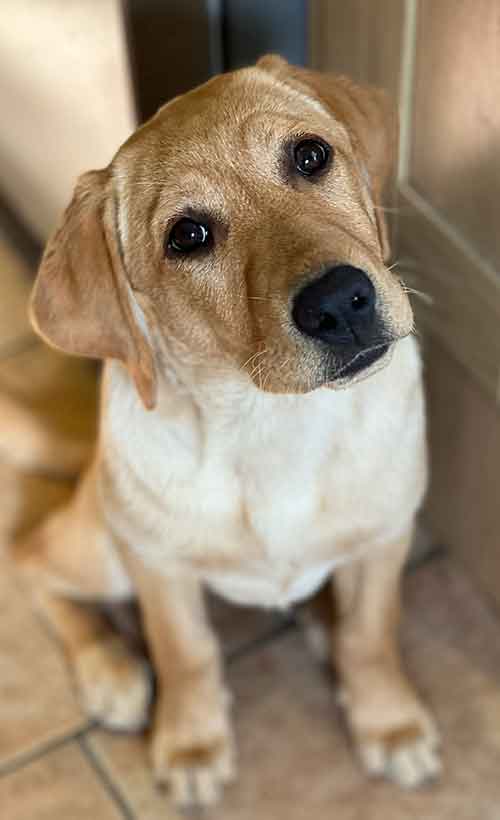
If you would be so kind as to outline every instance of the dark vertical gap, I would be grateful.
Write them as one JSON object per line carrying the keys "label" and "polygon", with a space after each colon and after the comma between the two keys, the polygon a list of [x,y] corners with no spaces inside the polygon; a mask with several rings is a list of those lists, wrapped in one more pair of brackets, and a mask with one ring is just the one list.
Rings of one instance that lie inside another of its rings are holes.
{"label": "dark vertical gap", "polygon": [[154,114],[161,105],[176,96],[183,93],[204,82],[220,69],[221,61],[217,53],[219,46],[219,0],[125,0],[126,31],[139,121],[143,122]]}
{"label": "dark vertical gap", "polygon": [[210,44],[210,70],[212,75],[216,75],[225,71],[222,23],[224,0],[206,0]]}
{"label": "dark vertical gap", "polygon": [[240,0],[224,0],[224,44],[226,68],[233,69],[254,63],[264,53],[277,52],[294,64],[305,65],[308,61],[308,43],[307,0]]}
{"label": "dark vertical gap", "polygon": [[132,29],[133,22],[131,12],[131,4],[130,0],[120,0],[121,11],[122,13],[123,27],[128,65],[131,81],[134,110],[134,117],[136,126],[140,121],[139,98],[139,92],[138,69],[134,44]]}
{"label": "dark vertical gap", "polygon": [[220,0],[220,20],[221,42],[221,55],[222,71],[226,72],[230,69],[229,65],[228,54],[229,30],[229,26],[227,12],[227,4],[226,0]]}
{"label": "dark vertical gap", "polygon": [[156,112],[162,104],[204,82],[217,73],[252,64],[264,53],[277,52],[293,63],[301,65],[308,63],[308,0],[207,0],[122,0],[125,25],[138,120],[142,122]]}

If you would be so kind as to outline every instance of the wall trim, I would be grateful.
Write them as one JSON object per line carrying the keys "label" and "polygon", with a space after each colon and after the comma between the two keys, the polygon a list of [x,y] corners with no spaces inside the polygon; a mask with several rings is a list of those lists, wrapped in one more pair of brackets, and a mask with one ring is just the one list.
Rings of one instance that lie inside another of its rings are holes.
{"label": "wall trim", "polygon": [[414,300],[418,322],[431,332],[468,370],[496,401],[499,397],[500,349],[500,277],[431,205],[410,186],[402,184],[399,191],[398,270],[408,285],[424,292],[431,302]]}

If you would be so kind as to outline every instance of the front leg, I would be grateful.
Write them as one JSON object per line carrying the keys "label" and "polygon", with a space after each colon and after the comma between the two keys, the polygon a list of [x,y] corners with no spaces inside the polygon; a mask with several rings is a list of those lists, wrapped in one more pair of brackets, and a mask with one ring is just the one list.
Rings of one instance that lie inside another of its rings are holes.
{"label": "front leg", "polygon": [[340,568],[333,577],[339,616],[334,635],[334,651],[341,680],[347,717],[362,763],[370,774],[388,777],[405,787],[414,787],[438,775],[441,767],[437,752],[438,738],[432,718],[421,703],[401,667],[398,646],[398,632],[400,608],[400,575],[411,541],[411,530],[395,543],[369,557]]}
{"label": "front leg", "polygon": [[147,641],[150,647],[158,682],[158,691],[152,739],[152,756],[155,775],[159,783],[166,783],[170,787],[174,801],[181,806],[207,806],[216,802],[222,786],[233,778],[233,742],[228,713],[229,699],[223,684],[219,648],[206,616],[200,583],[190,574],[177,570],[167,575],[148,569],[136,557],[129,562],[138,594]]}

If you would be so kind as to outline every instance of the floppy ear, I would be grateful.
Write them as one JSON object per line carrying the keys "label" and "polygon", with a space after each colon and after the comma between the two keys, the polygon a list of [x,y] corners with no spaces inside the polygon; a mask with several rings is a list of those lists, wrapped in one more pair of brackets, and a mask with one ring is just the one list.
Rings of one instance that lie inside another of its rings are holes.
{"label": "floppy ear", "polygon": [[290,65],[282,58],[276,55],[267,55],[259,60],[257,65],[283,81],[295,86],[299,85],[305,93],[318,99],[335,117],[346,125],[357,147],[366,170],[374,204],[382,256],[385,262],[390,258],[390,248],[387,224],[382,207],[383,192],[396,160],[398,137],[398,124],[397,115],[386,93],[378,88],[357,85],[347,77],[313,71]]}
{"label": "floppy ear", "polygon": [[42,259],[31,300],[31,320],[38,333],[51,345],[67,353],[99,359],[114,358],[122,361],[129,369],[145,407],[152,409],[156,402],[156,379],[153,352],[144,332],[138,324],[139,308],[126,277],[116,234],[114,208],[112,196],[108,195],[109,175],[107,170],[89,172],[80,177],[72,200],[63,217],[61,225],[49,241]]}

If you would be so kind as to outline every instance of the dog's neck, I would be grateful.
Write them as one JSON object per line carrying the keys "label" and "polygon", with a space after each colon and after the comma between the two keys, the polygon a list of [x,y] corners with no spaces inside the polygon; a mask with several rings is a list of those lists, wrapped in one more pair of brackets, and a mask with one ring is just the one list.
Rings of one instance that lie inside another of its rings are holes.
{"label": "dog's neck", "polygon": [[[123,403],[148,426],[148,420],[153,418],[176,421],[183,417],[194,417],[211,424],[219,420],[221,424],[235,422],[243,416],[255,415],[261,418],[299,409],[313,402],[318,390],[305,394],[276,394],[265,392],[253,383],[247,374],[235,369],[197,365],[174,372],[169,369],[158,373],[157,405],[151,412],[143,408],[132,379],[124,366],[115,361],[106,363],[103,384],[102,414],[106,417],[112,404]],[[324,388],[320,391],[331,393]]]}
{"label": "dog's neck", "polygon": [[105,440],[110,435],[115,444],[124,437],[129,437],[133,428],[149,435],[163,434],[168,428],[186,432],[195,438],[228,433],[248,435],[250,429],[252,440],[263,446],[272,445],[273,436],[282,437],[292,425],[301,425],[305,419],[309,429],[322,424],[326,413],[331,420],[334,416],[339,434],[362,416],[375,414],[387,406],[388,396],[397,403],[403,399],[394,394],[393,382],[399,383],[399,393],[404,396],[418,380],[420,369],[418,351],[412,340],[406,339],[397,344],[393,359],[386,367],[363,381],[342,390],[333,390],[323,386],[306,394],[275,394],[260,390],[247,375],[236,368],[220,368],[198,365],[176,371],[166,367],[158,373],[157,406],[152,410],[145,409],[126,368],[117,361],[109,361],[105,367],[103,383],[101,431]]}

